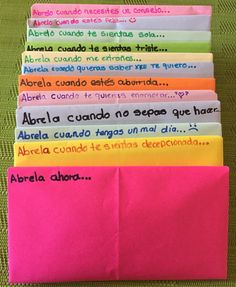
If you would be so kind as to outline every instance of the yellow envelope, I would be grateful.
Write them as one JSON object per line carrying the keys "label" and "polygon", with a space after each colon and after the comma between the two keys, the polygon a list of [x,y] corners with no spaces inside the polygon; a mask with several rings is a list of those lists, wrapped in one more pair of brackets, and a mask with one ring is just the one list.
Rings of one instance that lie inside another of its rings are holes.
{"label": "yellow envelope", "polygon": [[147,63],[160,62],[199,62],[213,62],[213,53],[118,53],[96,52],[98,53],[90,52],[82,52],[84,53],[76,52],[36,52],[26,51],[22,53],[22,64],[48,64],[53,63],[62,64],[64,63],[69,64],[73,63],[88,64],[101,64],[122,63],[127,62],[125,63],[143,62]]}
{"label": "yellow envelope", "polygon": [[166,166],[219,166],[223,165],[223,139],[219,136],[185,136],[187,137],[143,138],[118,139],[104,140],[59,141],[37,142],[19,142],[14,144],[14,162],[15,166],[77,166],[81,165],[90,166],[134,166],[138,165],[147,166],[151,165]]}

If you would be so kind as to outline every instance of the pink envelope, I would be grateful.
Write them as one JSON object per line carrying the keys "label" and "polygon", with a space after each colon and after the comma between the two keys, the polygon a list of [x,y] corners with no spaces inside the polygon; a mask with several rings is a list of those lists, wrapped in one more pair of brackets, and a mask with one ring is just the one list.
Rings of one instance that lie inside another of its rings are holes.
{"label": "pink envelope", "polygon": [[227,167],[34,167],[8,169],[9,223],[9,279],[11,283],[23,283],[96,280],[145,280],[214,279],[226,279],[227,275],[228,211],[228,180],[229,172]]}

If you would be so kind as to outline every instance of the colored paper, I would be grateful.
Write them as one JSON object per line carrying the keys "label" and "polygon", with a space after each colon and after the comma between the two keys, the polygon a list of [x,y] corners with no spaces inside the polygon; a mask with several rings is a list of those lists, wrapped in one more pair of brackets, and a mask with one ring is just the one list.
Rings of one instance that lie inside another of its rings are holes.
{"label": "colored paper", "polygon": [[165,123],[186,122],[220,122],[220,101],[197,101],[195,102],[188,102],[148,103],[123,104],[95,105],[74,105],[40,106],[24,107],[16,109],[16,123],[17,127],[40,126],[82,125],[119,124]]}
{"label": "colored paper", "polygon": [[139,30],[145,29],[148,27],[149,30],[182,30],[205,31],[209,31],[211,22],[211,16],[207,15],[187,15],[183,16],[166,16],[160,17],[151,16],[137,17],[124,16],[118,17],[103,17],[71,18],[32,18],[28,19],[27,23],[29,28],[37,28],[41,27],[48,28],[68,28],[99,29],[130,30],[128,29]]}
{"label": "colored paper", "polygon": [[106,53],[115,52],[123,52],[128,53],[132,52],[143,53],[171,53],[211,53],[211,42],[172,42],[174,43],[167,42],[163,42],[155,41],[151,43],[134,42],[126,43],[103,43],[99,42],[91,43],[82,41],[74,42],[25,42],[25,51],[40,51],[53,52],[51,51],[60,52],[108,52]]}
{"label": "colored paper", "polygon": [[78,64],[74,65],[68,64],[27,64],[22,65],[22,74],[45,75],[68,75],[72,76],[79,75],[89,76],[93,75],[112,76],[124,76],[125,74],[131,76],[154,76],[163,77],[188,78],[205,78],[214,76],[214,67],[213,62],[154,62],[152,63],[121,64],[99,65],[84,65]]}
{"label": "colored paper", "polygon": [[219,136],[187,136],[185,137],[170,137],[122,139],[99,140],[65,141],[31,142],[20,143],[20,142],[14,144],[14,166],[35,166],[37,162],[37,166],[74,166],[78,165],[93,166],[115,166],[119,165],[124,166],[148,166],[152,165],[161,166],[223,166],[223,139]]}
{"label": "colored paper", "polygon": [[75,126],[40,127],[37,128],[33,127],[15,128],[15,142],[30,141],[48,141],[69,140],[73,140],[80,139],[78,140],[95,139],[111,139],[147,137],[157,137],[186,136],[217,135],[222,136],[221,125],[222,124],[213,122],[214,123],[183,123],[143,124],[105,125]]}
{"label": "colored paper", "polygon": [[78,91],[113,90],[154,90],[152,89],[161,90],[179,90],[183,89],[198,90],[211,90],[215,91],[215,78],[169,78],[147,77],[118,77],[80,76],[82,77],[74,76],[46,76],[20,75],[19,78],[19,93],[29,91],[64,91],[65,89],[69,91]]}
{"label": "colored paper", "polygon": [[8,213],[9,255],[9,283],[27,283],[108,280],[138,280],[227,279],[228,210],[229,200],[229,172],[228,167],[76,167],[10,168],[8,172]]}
{"label": "colored paper", "polygon": [[[8,170],[8,190],[3,191],[8,195],[8,225],[3,227],[8,233],[8,263],[9,284],[22,284],[87,281],[138,280],[192,280],[227,279],[228,216],[229,212],[229,170],[224,165],[223,143],[221,121],[221,107],[216,94],[210,28],[212,13],[212,6],[156,5],[147,5],[142,1],[135,1],[143,5],[71,4],[36,3],[32,6],[30,18],[27,22],[27,34],[21,38],[27,52],[23,53],[22,74],[19,78],[18,107],[16,111],[14,154],[14,167]],[[19,23],[15,21],[15,32]],[[8,121],[4,120],[5,125],[8,129]]]}
{"label": "colored paper", "polygon": [[92,52],[86,52],[82,53],[74,52],[44,52],[26,51],[22,53],[22,64],[51,64],[49,63],[58,64],[105,64],[103,65],[119,63],[121,64],[128,63],[133,64],[142,63],[165,62],[179,62],[180,60],[183,62],[213,62],[213,53],[157,53],[153,54],[147,53],[113,53],[97,52],[96,54]]}
{"label": "colored paper", "polygon": [[19,95],[18,100],[18,107],[29,106],[54,105],[89,104],[99,104],[130,103],[153,102],[192,101],[208,101],[217,100],[217,95],[214,91],[208,90],[182,90],[184,91],[178,90],[174,91],[170,90],[160,91],[153,90],[145,91],[123,91],[123,90],[119,92],[115,91],[81,91],[76,92],[70,91],[60,91],[28,92],[23,92]]}
{"label": "colored paper", "polygon": [[212,15],[212,6],[188,5],[184,6],[184,5],[130,5],[91,4],[59,4],[37,3],[32,5],[31,10],[31,17],[37,18],[58,17],[66,17],[71,18],[78,17],[101,17],[99,16],[107,17],[122,16],[126,15],[133,16],[159,16],[186,15]]}
{"label": "colored paper", "polygon": [[180,31],[142,30],[117,30],[117,31],[105,29],[105,30],[88,29],[64,28],[27,28],[27,41],[34,42],[34,41],[53,42],[74,42],[78,41],[89,42],[110,42],[114,43],[141,42],[146,43],[155,41],[162,42],[211,42],[211,31]]}

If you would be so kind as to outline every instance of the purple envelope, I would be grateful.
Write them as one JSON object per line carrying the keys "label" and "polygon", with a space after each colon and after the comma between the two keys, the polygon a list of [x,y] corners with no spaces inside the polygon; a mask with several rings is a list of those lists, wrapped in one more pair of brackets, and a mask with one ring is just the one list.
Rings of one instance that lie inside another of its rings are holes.
{"label": "purple envelope", "polygon": [[9,279],[11,283],[23,283],[96,280],[165,280],[200,279],[227,279],[228,209],[229,171],[227,167],[36,167],[18,168],[9,168],[8,177],[9,223]]}

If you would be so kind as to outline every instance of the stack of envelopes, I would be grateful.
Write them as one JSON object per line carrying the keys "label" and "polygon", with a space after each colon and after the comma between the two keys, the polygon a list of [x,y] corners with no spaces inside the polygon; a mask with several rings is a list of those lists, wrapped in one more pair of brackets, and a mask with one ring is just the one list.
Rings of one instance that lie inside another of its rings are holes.
{"label": "stack of envelopes", "polygon": [[27,24],[27,37],[26,50],[22,55],[22,73],[19,77],[19,90],[14,149],[14,167],[9,169],[9,274],[11,283],[24,283],[93,280],[150,280],[227,279],[228,197],[228,168],[223,166],[223,144],[220,113],[221,109],[215,87],[213,56],[211,52],[211,6],[98,5],[68,4],[33,4]]}

